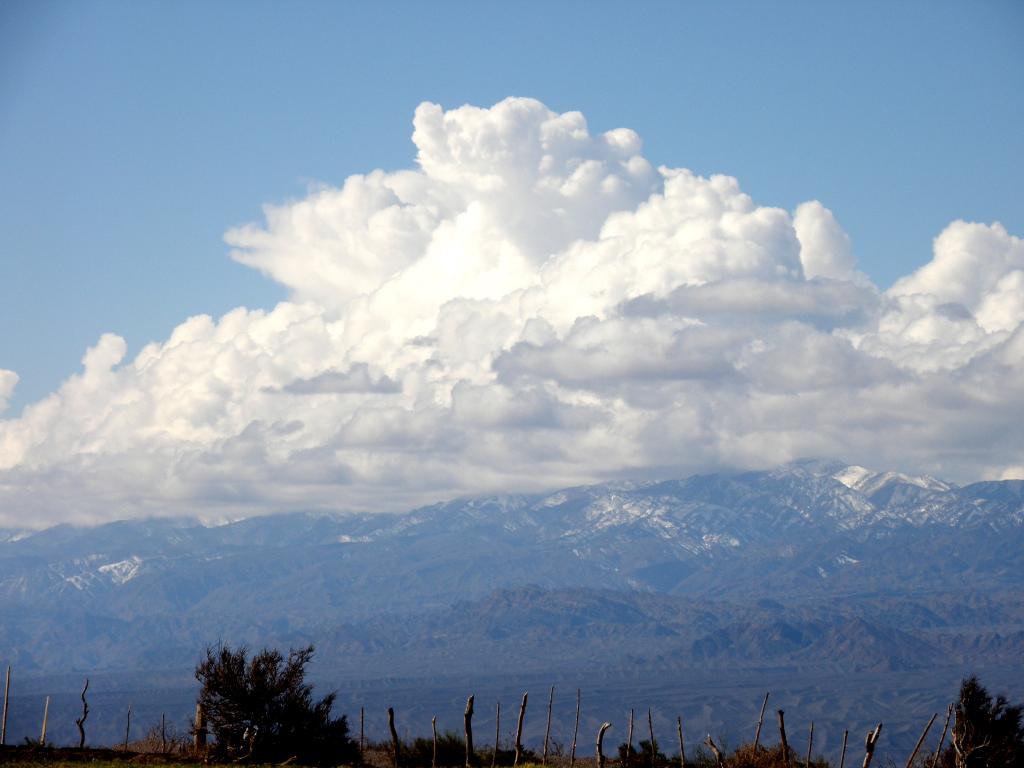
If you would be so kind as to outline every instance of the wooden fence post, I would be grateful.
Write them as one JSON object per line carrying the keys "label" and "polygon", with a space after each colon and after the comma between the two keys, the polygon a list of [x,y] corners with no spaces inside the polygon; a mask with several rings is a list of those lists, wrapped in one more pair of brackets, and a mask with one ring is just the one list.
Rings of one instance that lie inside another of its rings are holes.
{"label": "wooden fence post", "polygon": [[686,768],[685,752],[681,716],[677,716],[677,726],[680,755],[680,768]]}
{"label": "wooden fence post", "polygon": [[496,719],[495,732],[494,749],[492,755],[492,759],[491,768],[495,768],[499,748],[500,738],[500,700],[496,704]]}
{"label": "wooden fence post", "polygon": [[431,724],[432,726],[432,755],[431,768],[436,768],[437,760],[437,739],[436,716],[432,716]]}
{"label": "wooden fence post", "polygon": [[939,742],[932,760],[931,768],[936,768],[939,757],[945,737],[953,709],[953,705],[951,702],[947,709],[947,714]]}
{"label": "wooden fence post", "polygon": [[844,730],[843,741],[840,763],[839,768],[844,768],[846,749],[847,749],[848,729]]}
{"label": "wooden fence post", "polygon": [[783,755],[783,763],[785,768],[789,768],[790,763],[789,756],[789,749],[785,731],[784,716],[784,710],[777,710],[778,716],[780,733],[781,747]]}
{"label": "wooden fence post", "polygon": [[605,733],[611,726],[611,724],[605,721],[600,727],[597,735],[596,744],[596,751],[598,763],[598,768],[605,768],[605,756],[603,752],[603,740]]}
{"label": "wooden fence post", "polygon": [[910,756],[906,764],[906,768],[911,768],[913,761],[917,754],[930,728],[937,717],[937,712],[931,718],[925,727]]}
{"label": "wooden fence post", "polygon": [[652,711],[649,706],[648,713],[648,719],[651,755],[651,768],[654,768],[657,752],[657,745],[654,737],[652,717]]}
{"label": "wooden fence post", "polygon": [[760,712],[753,744],[753,751],[756,755],[759,743],[759,738],[763,723],[763,720],[766,707],[770,692],[766,692]]}
{"label": "wooden fence post", "polygon": [[205,750],[207,741],[207,735],[206,718],[204,709],[201,702],[197,702],[196,706],[194,730],[194,747],[196,751],[201,753]]}
{"label": "wooden fence post", "polygon": [[474,696],[470,695],[467,700],[464,715],[465,747],[465,768],[472,768],[475,761],[475,757],[473,744],[472,723],[472,719],[474,712]]}
{"label": "wooden fence post", "polygon": [[89,685],[89,680],[87,677],[81,695],[81,699],[83,709],[81,717],[76,719],[75,722],[79,732],[80,738],[79,745],[79,749],[83,749],[85,744],[85,734],[84,725],[89,713],[89,707],[86,699],[86,695]]}
{"label": "wooden fence post", "polygon": [[882,723],[879,723],[877,727],[872,732],[868,732],[865,743],[865,748],[866,752],[862,767],[863,768],[868,768],[873,758],[874,750],[882,728]]}
{"label": "wooden fence post", "polygon": [[364,707],[360,706],[360,728],[359,743],[360,761],[362,762],[364,758],[365,743],[364,730],[364,724],[365,716]]}
{"label": "wooden fence post", "polygon": [[627,739],[626,764],[629,765],[632,760],[632,742],[634,722],[634,708],[630,709],[628,726]]}
{"label": "wooden fence post", "polygon": [[574,768],[578,730],[580,718],[581,691],[579,687],[577,690],[577,698],[575,722],[572,742],[571,747],[570,764],[570,768]]}
{"label": "wooden fence post", "polygon": [[515,752],[513,768],[517,768],[520,763],[522,755],[522,746],[521,739],[525,713],[527,705],[528,696],[528,692],[524,692],[519,713],[516,735],[515,746]]}
{"label": "wooden fence post", "polygon": [[814,723],[812,720],[810,724],[809,735],[808,748],[805,763],[805,768],[810,768],[811,756],[812,752],[814,729]]}
{"label": "wooden fence post", "polygon": [[50,700],[48,695],[45,700],[44,711],[40,740],[40,746],[45,746],[46,740],[48,717],[48,712]]}
{"label": "wooden fence post", "polygon": [[724,763],[723,756],[720,749],[713,740],[709,732],[705,741],[713,753],[716,761],[716,766],[719,768],[724,768]]}
{"label": "wooden fence post", "polygon": [[127,716],[125,737],[124,742],[124,752],[128,752],[128,747],[130,731],[131,719],[131,712],[132,710],[131,703],[129,703],[127,711]]}
{"label": "wooden fence post", "polygon": [[8,710],[9,693],[11,674],[11,666],[8,665],[6,673],[6,679],[4,693],[4,697],[2,717],[2,725],[0,725],[0,747],[6,744],[6,730]]}
{"label": "wooden fence post", "polygon": [[542,761],[542,765],[547,765],[548,748],[550,733],[552,716],[553,700],[555,686],[552,685],[550,690],[549,699],[549,703],[547,713],[547,719],[543,746]]}
{"label": "wooden fence post", "polygon": [[388,715],[388,724],[393,750],[393,762],[394,768],[399,768],[400,760],[400,744],[395,724],[394,709],[390,706],[387,711]]}

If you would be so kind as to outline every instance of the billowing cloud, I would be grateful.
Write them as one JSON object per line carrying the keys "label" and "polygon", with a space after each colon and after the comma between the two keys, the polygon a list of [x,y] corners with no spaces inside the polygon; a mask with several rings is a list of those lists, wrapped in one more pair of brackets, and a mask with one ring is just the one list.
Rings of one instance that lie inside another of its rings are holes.
{"label": "billowing cloud", "polygon": [[955,371],[968,364],[983,351],[996,348],[1008,341],[1024,319],[1024,240],[1010,235],[1000,224],[987,225],[958,221],[949,225],[935,240],[933,259],[915,272],[898,280],[885,294],[885,305],[869,331],[853,329],[850,335],[863,350],[872,354],[901,360],[903,365],[921,371]]}
{"label": "billowing cloud", "polygon": [[856,280],[855,260],[850,239],[842,229],[832,213],[818,201],[809,201],[798,206],[793,215],[793,225],[801,245],[800,256],[804,274],[808,278],[823,277],[844,280]]}
{"label": "billowing cloud", "polygon": [[6,409],[9,401],[19,380],[18,375],[13,371],[4,369],[0,369],[0,414]]}
{"label": "billowing cloud", "polygon": [[[997,224],[952,223],[935,241],[933,260],[883,292],[857,271],[851,242],[829,210],[814,200],[789,211],[756,205],[733,178],[649,165],[637,135],[626,128],[593,135],[580,113],[557,114],[531,99],[508,99],[489,109],[420,105],[413,121],[418,168],[349,177],[340,188],[319,188],[295,203],[266,207],[265,221],[227,232],[233,257],[288,287],[291,298],[269,311],[238,308],[219,318],[189,317],[165,340],[128,357],[123,339],[107,333],[85,354],[81,369],[51,395],[0,422],[0,525],[97,520],[150,514],[194,514],[214,519],[290,509],[395,509],[467,493],[539,489],[627,476],[663,476],[726,467],[763,467],[802,456],[832,457],[961,479],[1011,476],[1024,466],[1024,438],[1011,415],[1024,412],[1024,244]],[[0,370],[0,411],[11,395],[17,376]]]}

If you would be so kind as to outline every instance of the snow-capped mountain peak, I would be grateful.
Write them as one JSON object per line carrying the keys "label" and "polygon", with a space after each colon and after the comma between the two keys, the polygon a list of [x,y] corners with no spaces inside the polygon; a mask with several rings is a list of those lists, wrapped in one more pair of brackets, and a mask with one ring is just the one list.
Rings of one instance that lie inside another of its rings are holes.
{"label": "snow-capped mountain peak", "polygon": [[927,475],[914,476],[892,471],[875,471],[856,465],[850,465],[831,476],[849,488],[870,497],[879,491],[894,484],[912,485],[925,490],[942,492],[949,491],[957,486]]}

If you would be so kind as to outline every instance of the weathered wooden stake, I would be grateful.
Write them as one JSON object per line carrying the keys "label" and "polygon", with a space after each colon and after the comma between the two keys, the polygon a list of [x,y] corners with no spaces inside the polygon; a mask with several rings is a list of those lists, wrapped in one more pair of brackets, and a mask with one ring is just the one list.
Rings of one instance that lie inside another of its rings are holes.
{"label": "weathered wooden stake", "polygon": [[75,720],[76,725],[80,734],[79,749],[83,749],[85,744],[85,734],[84,725],[89,713],[89,709],[86,698],[86,693],[89,686],[89,680],[87,677],[83,689],[81,693],[81,697],[83,709],[81,717]]}
{"label": "weathered wooden stake", "polygon": [[716,761],[716,765],[719,768],[723,768],[724,764],[724,760],[721,751],[714,741],[709,732],[705,741],[713,753]]}
{"label": "weathered wooden stake", "polygon": [[605,768],[605,756],[603,752],[603,740],[605,733],[611,726],[611,724],[605,721],[600,727],[597,735],[596,744],[596,751],[598,763],[598,768]]}
{"label": "weathered wooden stake", "polygon": [[763,723],[764,715],[770,692],[766,692],[760,712],[753,744],[753,750],[756,755],[759,743],[759,738]]}
{"label": "weathered wooden stake", "polygon": [[574,767],[578,731],[580,716],[581,692],[579,688],[577,690],[577,700],[575,722],[572,742],[571,747],[570,764],[570,768]]}
{"label": "weathered wooden stake", "polygon": [[360,706],[360,730],[359,743],[360,759],[362,762],[365,747],[364,728],[364,724],[365,716],[364,707]]}
{"label": "weathered wooden stake", "polygon": [[848,730],[844,730],[842,750],[841,755],[840,764],[839,768],[844,768],[846,749],[847,748]]}
{"label": "weathered wooden stake", "polygon": [[657,751],[657,747],[654,736],[652,718],[652,712],[649,706],[648,713],[648,719],[651,755],[651,768],[654,768]]}
{"label": "weathered wooden stake", "polygon": [[474,712],[474,696],[470,695],[467,700],[464,716],[465,746],[465,768],[472,768],[475,758],[473,743],[472,724],[472,719]]}
{"label": "weathered wooden stake", "polygon": [[680,768],[686,768],[685,752],[681,716],[677,716],[677,727],[680,756]]}
{"label": "weathered wooden stake", "polygon": [[0,746],[5,745],[6,741],[6,730],[8,710],[9,692],[11,673],[11,666],[8,665],[6,673],[2,719],[2,725],[0,725]]}
{"label": "weathered wooden stake", "polygon": [[547,713],[547,719],[543,746],[542,761],[542,765],[546,765],[547,761],[549,740],[550,734],[552,716],[553,700],[555,687],[552,685],[550,690],[549,699],[549,703]]}
{"label": "weathered wooden stake", "polygon": [[492,759],[491,768],[495,768],[500,741],[500,701],[498,701],[496,705],[496,721],[495,732],[494,749],[492,755]]}
{"label": "weathered wooden stake", "polygon": [[805,763],[805,768],[810,768],[810,764],[812,751],[814,730],[814,724],[812,720],[810,724],[808,748]]}
{"label": "weathered wooden stake", "polygon": [[513,768],[517,768],[520,763],[522,755],[522,746],[521,739],[525,713],[527,705],[528,696],[528,692],[524,692],[519,713],[516,733],[515,746],[515,752]]}
{"label": "weathered wooden stake", "polygon": [[937,717],[937,712],[931,718],[925,727],[917,743],[906,764],[906,768],[911,768],[913,761],[917,754],[930,728]]}
{"label": "weathered wooden stake", "polygon": [[205,712],[201,703],[197,702],[195,715],[194,734],[194,747],[197,752],[202,752],[206,746],[207,733]]}
{"label": "weathered wooden stake", "polygon": [[166,734],[166,724],[165,713],[162,713],[161,718],[161,751],[165,754],[167,751]]}
{"label": "weathered wooden stake", "polygon": [[872,732],[868,732],[865,743],[866,754],[861,768],[868,768],[873,758],[874,750],[882,728],[882,723],[879,723],[877,727]]}
{"label": "weathered wooden stake", "polygon": [[938,760],[940,755],[952,712],[953,712],[953,704],[951,703],[947,709],[947,714],[938,745],[935,751],[931,765],[931,768],[936,768]]}
{"label": "weathered wooden stake", "polygon": [[959,758],[959,762],[964,763],[966,755],[962,753],[960,744],[962,737],[958,733],[958,727],[960,720],[960,713],[958,708],[954,711],[952,728],[950,734],[951,746],[954,751],[955,763]]}
{"label": "weathered wooden stake", "polygon": [[395,725],[394,709],[390,706],[387,711],[388,715],[388,726],[391,738],[393,753],[393,762],[394,768],[399,768],[400,758],[400,746],[398,734]]}
{"label": "weathered wooden stake", "polygon": [[128,752],[128,747],[130,731],[131,719],[131,712],[132,710],[131,703],[129,703],[127,711],[127,716],[125,738],[123,747],[125,752]]}
{"label": "weathered wooden stake", "polygon": [[432,754],[431,768],[436,768],[437,756],[437,739],[436,716],[432,716],[431,725],[432,723],[432,735],[433,739]]}
{"label": "weathered wooden stake", "polygon": [[627,744],[626,761],[627,765],[631,762],[633,749],[632,744],[634,721],[634,708],[630,709],[629,717],[627,739]]}
{"label": "weathered wooden stake", "polygon": [[777,710],[778,715],[780,734],[781,748],[782,750],[784,768],[789,768],[790,763],[789,758],[789,749],[785,731],[784,716],[784,710]]}
{"label": "weathered wooden stake", "polygon": [[50,697],[48,695],[45,700],[40,742],[40,746],[45,746],[46,740],[48,717],[48,710],[50,701]]}

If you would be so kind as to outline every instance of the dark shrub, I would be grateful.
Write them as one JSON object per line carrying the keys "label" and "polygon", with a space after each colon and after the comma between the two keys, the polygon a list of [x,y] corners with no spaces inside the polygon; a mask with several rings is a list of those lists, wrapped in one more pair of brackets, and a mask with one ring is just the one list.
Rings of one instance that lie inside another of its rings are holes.
{"label": "dark shrub", "polygon": [[1024,768],[1024,730],[1021,705],[1011,706],[1002,694],[994,700],[974,675],[962,682],[958,701],[955,706],[955,719],[952,725],[950,745],[945,750],[940,764],[945,768],[986,768],[997,766],[1009,768]]}
{"label": "dark shrub", "polygon": [[314,653],[313,646],[290,651],[286,660],[279,651],[266,649],[250,658],[244,646],[234,650],[226,646],[207,648],[205,657],[196,667],[195,676],[203,684],[199,695],[214,742],[211,746],[211,756],[221,759],[246,759],[252,762],[280,762],[293,757],[301,764],[318,765],[352,762],[357,756],[358,750],[349,738],[346,717],[331,718],[331,710],[335,697],[333,693],[315,702],[312,697],[312,686],[304,682],[305,668]]}

